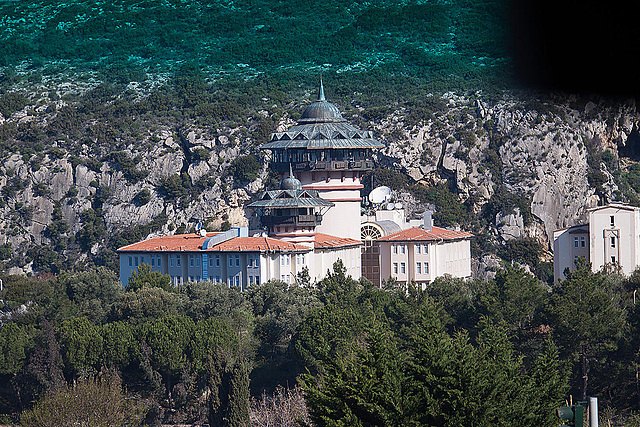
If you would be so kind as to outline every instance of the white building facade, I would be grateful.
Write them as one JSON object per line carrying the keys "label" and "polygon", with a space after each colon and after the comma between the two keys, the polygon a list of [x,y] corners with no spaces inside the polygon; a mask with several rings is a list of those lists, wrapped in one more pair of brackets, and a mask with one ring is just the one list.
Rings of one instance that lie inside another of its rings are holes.
{"label": "white building facade", "polygon": [[380,285],[382,281],[390,278],[402,283],[414,282],[424,287],[437,277],[445,275],[461,278],[469,278],[471,274],[471,249],[470,241],[473,235],[463,231],[454,231],[432,226],[428,229],[421,227],[413,227],[379,238],[372,242],[372,247],[368,249],[369,253],[378,254],[377,259],[379,267],[379,275],[373,270],[365,270],[362,274],[375,284]]}
{"label": "white building facade", "polygon": [[613,203],[608,205],[594,208],[588,210],[588,223],[554,231],[554,281],[565,279],[564,269],[574,270],[576,261],[581,258],[590,263],[594,272],[606,267],[618,269],[625,275],[631,274],[640,264],[640,208],[618,203]]}

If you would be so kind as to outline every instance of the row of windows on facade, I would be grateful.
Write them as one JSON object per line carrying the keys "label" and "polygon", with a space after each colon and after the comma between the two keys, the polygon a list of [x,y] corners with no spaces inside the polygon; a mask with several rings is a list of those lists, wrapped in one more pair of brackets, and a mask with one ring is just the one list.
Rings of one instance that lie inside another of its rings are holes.
{"label": "row of windows on facade", "polygon": [[[240,286],[241,278],[238,274],[235,276],[227,278],[227,284],[229,287],[234,286]],[[248,275],[248,281],[249,285],[260,284],[260,276],[254,276]],[[291,281],[291,274],[282,274],[280,280],[290,285]],[[224,283],[220,276],[209,276],[208,280],[214,283]],[[183,283],[183,278],[180,276],[172,276],[172,281],[176,286]],[[189,282],[201,282],[201,277],[199,276],[189,276]]]}
{"label": "row of windows on facade", "polygon": [[[578,247],[585,248],[586,244],[585,237],[580,237],[578,240],[578,237],[574,237],[574,248],[580,248]],[[616,237],[614,236],[610,236],[610,247],[615,248],[616,246]]]}
{"label": "row of windows on facade", "polygon": [[[574,258],[574,263],[576,263],[576,265],[581,257],[584,261],[584,256],[575,255]],[[616,256],[611,256],[611,264],[615,264],[617,263]]]}
{"label": "row of windows on facade", "polygon": [[[228,277],[226,282],[229,287],[234,286],[240,286],[240,276],[237,275],[232,277]],[[254,284],[259,285],[260,283],[260,276],[248,276],[249,286]],[[172,276],[172,282],[177,286],[184,283],[182,276]],[[211,282],[220,284],[224,282],[220,276],[209,276],[208,280]],[[201,277],[199,276],[189,276],[189,282],[201,282]],[[289,275],[285,275],[287,276],[287,283],[289,283]],[[283,282],[285,276],[283,274]]]}
{"label": "row of windows on facade", "polygon": [[[406,263],[402,262],[404,263],[393,263],[393,273],[396,274],[406,274]],[[428,262],[420,263],[422,262],[417,262],[416,265],[416,273],[419,274],[423,274],[423,265],[424,267],[424,274],[429,274],[429,267]]]}
{"label": "row of windows on facade", "polygon": [[[392,252],[395,254],[405,254],[406,252],[406,245],[402,244],[396,244],[392,245]],[[422,254],[420,253],[428,254],[428,245],[426,244],[420,245],[422,244],[415,244],[415,250],[417,254]]]}
{"label": "row of windows on facade", "polygon": [[[130,267],[137,267],[141,264],[145,263],[145,256],[128,256],[128,263]],[[247,267],[259,267],[259,256],[248,255],[247,260]],[[240,267],[240,255],[228,255],[228,264],[230,267],[234,266],[234,259],[235,261],[235,266]],[[169,258],[170,267],[181,266],[181,257],[170,254]],[[190,267],[200,267],[200,257],[189,254],[189,263]],[[220,267],[220,255],[215,255],[215,257],[210,257],[208,261],[209,267]],[[162,267],[160,254],[156,257],[152,256],[150,258],[150,265],[153,267]],[[280,255],[281,265],[291,265],[291,254]],[[306,263],[305,254],[296,254],[296,264],[300,265]]]}

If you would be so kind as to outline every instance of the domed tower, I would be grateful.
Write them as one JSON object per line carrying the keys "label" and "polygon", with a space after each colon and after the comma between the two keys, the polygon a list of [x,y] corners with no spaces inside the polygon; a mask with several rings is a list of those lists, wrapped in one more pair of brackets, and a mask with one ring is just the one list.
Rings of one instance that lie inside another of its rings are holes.
{"label": "domed tower", "polygon": [[373,168],[372,149],[381,148],[385,146],[374,139],[371,131],[362,131],[347,123],[336,106],[325,99],[324,89],[321,81],[317,100],[307,107],[296,125],[285,131],[272,134],[271,140],[260,148],[273,151],[271,167],[283,176],[288,173],[290,177],[295,172],[303,190],[313,190],[318,192],[319,197],[335,204],[324,215],[321,222],[316,229],[318,233],[361,240],[360,227],[361,200],[360,191],[363,187],[361,180],[363,173]]}
{"label": "domed tower", "polygon": [[249,207],[257,209],[262,225],[266,227],[270,236],[282,240],[314,247],[316,229],[321,223],[325,212],[335,204],[319,197],[317,190],[306,190],[302,188],[302,183],[294,176],[290,166],[288,176],[281,181],[279,190],[265,191],[258,201],[251,203]]}

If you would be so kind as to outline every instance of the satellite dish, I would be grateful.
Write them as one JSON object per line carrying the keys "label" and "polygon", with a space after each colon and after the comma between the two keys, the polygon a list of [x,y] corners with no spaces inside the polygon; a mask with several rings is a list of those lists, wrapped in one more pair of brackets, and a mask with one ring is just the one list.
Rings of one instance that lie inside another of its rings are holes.
{"label": "satellite dish", "polygon": [[386,186],[381,186],[372,190],[369,194],[369,200],[374,204],[378,204],[382,203],[391,196],[391,189]]}
{"label": "satellite dish", "polygon": [[393,210],[395,206],[394,203],[390,202],[389,202],[386,207],[387,210]]}
{"label": "satellite dish", "polygon": [[203,223],[199,222],[195,225],[195,228],[196,232],[200,231],[202,228],[202,224]]}
{"label": "satellite dish", "polygon": [[402,203],[399,202],[395,204],[395,209],[398,209],[399,210],[403,208],[403,207]]}

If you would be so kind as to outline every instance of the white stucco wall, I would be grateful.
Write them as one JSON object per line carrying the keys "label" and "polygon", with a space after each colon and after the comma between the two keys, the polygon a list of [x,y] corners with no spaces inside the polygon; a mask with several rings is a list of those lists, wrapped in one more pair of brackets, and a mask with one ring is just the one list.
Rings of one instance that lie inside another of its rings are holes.
{"label": "white stucco wall", "polygon": [[[631,274],[639,263],[639,253],[638,249],[640,236],[639,219],[640,212],[639,208],[623,208],[612,205],[590,211],[589,215],[590,241],[590,261],[595,272],[600,269],[606,264],[610,264],[614,261],[620,265],[623,273],[627,275]],[[613,216],[613,226],[611,221]]]}
{"label": "white stucco wall", "polygon": [[[470,240],[449,241],[436,243],[427,241],[423,242],[388,242],[382,241],[378,242],[380,250],[380,280],[387,280],[390,276],[401,282],[409,282],[413,280],[417,283],[425,283],[443,275],[448,274],[454,277],[467,278],[471,276],[471,261]],[[416,245],[420,245],[420,253],[416,250]],[[405,272],[402,271],[403,262],[405,266]],[[420,274],[417,265],[420,261]],[[427,249],[425,254],[425,244]],[[402,249],[404,245],[404,254]]]}

